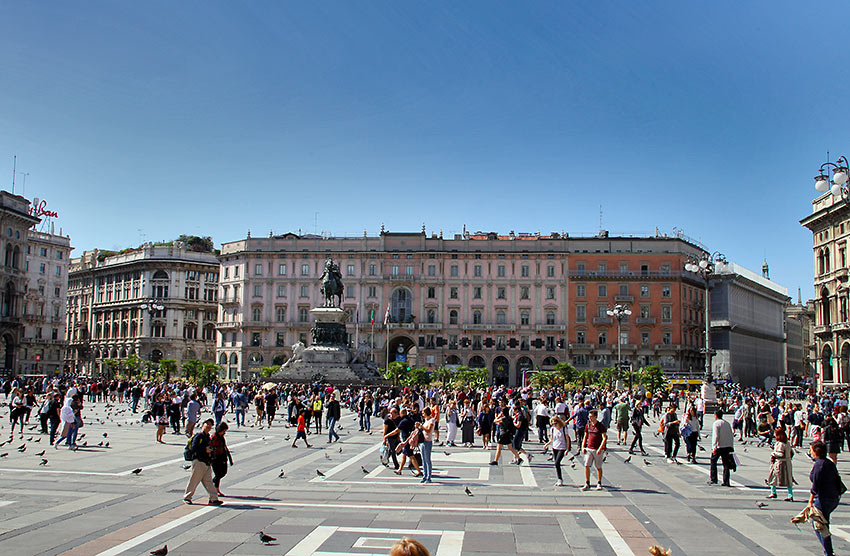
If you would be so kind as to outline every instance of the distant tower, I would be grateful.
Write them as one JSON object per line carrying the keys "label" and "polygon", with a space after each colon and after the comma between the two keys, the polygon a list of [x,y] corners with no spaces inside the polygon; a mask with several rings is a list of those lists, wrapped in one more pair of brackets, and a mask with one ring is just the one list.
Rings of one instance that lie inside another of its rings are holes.
{"label": "distant tower", "polygon": [[769,268],[768,264],[765,259],[764,264],[763,262],[762,269],[763,277],[767,279],[769,279]]}
{"label": "distant tower", "polygon": [[798,288],[798,305],[802,305],[801,293],[801,289],[799,286]]}

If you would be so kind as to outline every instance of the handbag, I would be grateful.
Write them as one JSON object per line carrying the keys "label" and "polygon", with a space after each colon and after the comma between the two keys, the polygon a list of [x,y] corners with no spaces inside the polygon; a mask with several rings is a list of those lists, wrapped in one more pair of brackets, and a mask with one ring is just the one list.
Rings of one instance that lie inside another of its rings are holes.
{"label": "handbag", "polygon": [[692,433],[693,431],[690,425],[686,424],[685,426],[680,429],[680,432],[681,436],[685,437],[689,437]]}

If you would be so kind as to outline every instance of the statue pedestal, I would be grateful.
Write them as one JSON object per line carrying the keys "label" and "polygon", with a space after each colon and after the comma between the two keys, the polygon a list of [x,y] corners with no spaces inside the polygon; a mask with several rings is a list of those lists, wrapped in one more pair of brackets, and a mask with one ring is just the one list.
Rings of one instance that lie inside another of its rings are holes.
{"label": "statue pedestal", "polygon": [[717,401],[716,388],[714,384],[704,382],[701,388],[701,396],[705,403],[705,407],[704,411],[706,415],[714,413],[717,407]]}
{"label": "statue pedestal", "polygon": [[374,369],[363,363],[354,362],[354,357],[348,346],[348,335],[345,324],[349,316],[343,309],[332,307],[316,307],[311,310],[315,323],[311,331],[312,335],[311,345],[303,350],[300,360],[276,373],[275,378],[298,382],[304,382],[318,380],[341,384],[372,382],[379,382],[381,378]]}

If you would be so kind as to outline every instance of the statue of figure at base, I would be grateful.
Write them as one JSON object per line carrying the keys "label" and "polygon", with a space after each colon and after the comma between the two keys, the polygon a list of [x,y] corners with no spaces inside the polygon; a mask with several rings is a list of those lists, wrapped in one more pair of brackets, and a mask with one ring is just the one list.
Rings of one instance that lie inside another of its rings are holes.
{"label": "statue of figure at base", "polygon": [[293,345],[291,346],[292,352],[292,356],[283,364],[281,368],[289,368],[294,364],[302,361],[304,351],[306,347],[302,342],[298,341]]}

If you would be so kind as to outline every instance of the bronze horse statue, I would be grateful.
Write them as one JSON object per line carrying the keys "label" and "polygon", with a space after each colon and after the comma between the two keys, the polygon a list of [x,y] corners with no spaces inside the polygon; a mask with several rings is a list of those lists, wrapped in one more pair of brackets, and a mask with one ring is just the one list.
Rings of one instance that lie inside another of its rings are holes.
{"label": "bronze horse statue", "polygon": [[[340,307],[344,289],[339,268],[330,258],[326,260],[324,272],[321,277],[321,290],[324,300],[324,307]],[[333,297],[337,297],[337,302],[335,305]]]}

